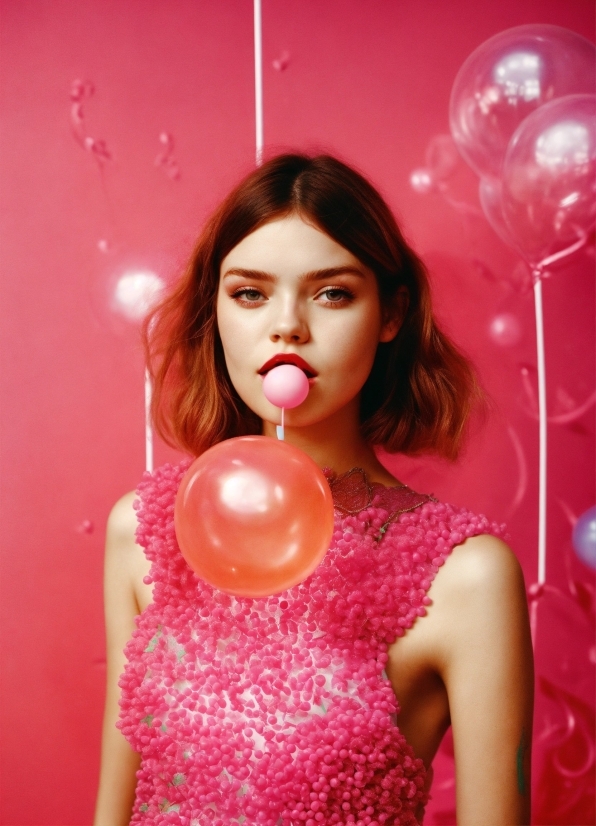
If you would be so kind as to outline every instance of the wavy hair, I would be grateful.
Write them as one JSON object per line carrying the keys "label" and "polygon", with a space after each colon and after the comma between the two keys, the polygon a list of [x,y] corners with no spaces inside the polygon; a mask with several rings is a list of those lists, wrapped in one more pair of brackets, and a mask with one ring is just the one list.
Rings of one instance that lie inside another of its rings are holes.
{"label": "wavy hair", "polygon": [[215,306],[222,260],[243,238],[267,222],[295,213],[316,225],[371,270],[377,279],[383,311],[391,314],[398,288],[406,286],[410,302],[398,334],[393,341],[379,344],[372,370],[361,392],[361,429],[370,444],[382,446],[389,452],[417,453],[432,452],[453,460],[457,456],[473,401],[481,396],[472,366],[440,329],[433,316],[428,278],[424,265],[405,240],[387,204],[373,186],[355,170],[330,155],[283,154],[272,158],[253,171],[233,190],[206,223],[185,272],[169,294],[146,319],[143,332],[147,361],[154,384],[152,416],[159,433],[169,444],[197,455],[223,439],[261,432],[261,421],[239,397],[229,379],[217,326]]}

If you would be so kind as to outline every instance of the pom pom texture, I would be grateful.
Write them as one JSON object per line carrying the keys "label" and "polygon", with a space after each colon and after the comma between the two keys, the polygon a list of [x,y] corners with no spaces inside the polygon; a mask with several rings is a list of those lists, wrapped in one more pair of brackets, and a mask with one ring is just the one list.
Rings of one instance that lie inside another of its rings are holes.
{"label": "pom pom texture", "polygon": [[475,534],[490,533],[503,536],[502,526],[407,489],[368,485],[369,497],[361,509],[341,507],[341,480],[330,480],[337,504],[335,528],[329,552],[314,573],[302,583],[281,594],[263,598],[239,598],[220,592],[198,578],[181,556],[173,527],[174,498],[188,462],[175,466],[167,465],[143,477],[135,504],[139,521],[137,539],[151,561],[154,601],[137,619],[137,627],[126,648],[127,665],[121,679],[121,715],[117,725],[141,757],[132,824],[298,826],[349,824],[356,826],[416,826],[427,799],[426,770],[397,727],[398,702],[384,671],[389,646],[426,613],[430,583],[454,545]]}

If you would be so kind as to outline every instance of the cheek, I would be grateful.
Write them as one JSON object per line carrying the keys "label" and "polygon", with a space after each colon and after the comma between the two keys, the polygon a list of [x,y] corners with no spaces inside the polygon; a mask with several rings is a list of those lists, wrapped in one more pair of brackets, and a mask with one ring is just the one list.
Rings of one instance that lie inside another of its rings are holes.
{"label": "cheek", "polygon": [[216,301],[215,309],[216,315],[216,324],[224,350],[226,343],[227,336],[225,310],[223,308],[221,297],[221,292],[219,292]]}
{"label": "cheek", "polygon": [[225,301],[221,301],[218,297],[216,308],[216,318],[218,330],[226,361],[229,367],[231,362],[235,361],[238,355],[241,333],[238,325]]}
{"label": "cheek", "polygon": [[338,359],[344,364],[346,369],[360,374],[364,371],[368,375],[378,347],[380,331],[380,319],[378,313],[372,311],[358,319],[358,324],[352,326],[350,330],[346,330],[344,335],[338,335],[335,344],[337,348]]}
{"label": "cheek", "polygon": [[252,350],[249,331],[243,328],[243,316],[235,312],[235,307],[230,305],[225,296],[222,301],[218,300],[216,307],[216,320],[228,374],[234,388],[240,397],[251,409],[255,411],[255,404],[261,397],[260,387],[254,382],[254,366],[248,364]]}

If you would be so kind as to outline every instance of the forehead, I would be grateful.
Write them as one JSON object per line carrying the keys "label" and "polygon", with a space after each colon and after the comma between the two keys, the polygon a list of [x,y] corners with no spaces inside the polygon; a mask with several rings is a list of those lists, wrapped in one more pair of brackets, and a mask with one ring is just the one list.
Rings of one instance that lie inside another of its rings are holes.
{"label": "forehead", "polygon": [[245,237],[223,260],[221,270],[223,275],[230,268],[235,267],[265,271],[276,274],[298,275],[325,268],[349,265],[365,269],[355,256],[320,229],[295,214],[266,223]]}

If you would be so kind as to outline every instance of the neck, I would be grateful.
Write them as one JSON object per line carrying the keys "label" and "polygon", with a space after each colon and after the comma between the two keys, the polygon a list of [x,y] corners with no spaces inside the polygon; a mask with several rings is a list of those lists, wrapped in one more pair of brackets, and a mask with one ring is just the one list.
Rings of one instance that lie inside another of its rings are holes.
{"label": "neck", "polygon": [[[381,464],[371,446],[362,438],[357,413],[344,409],[322,421],[303,427],[285,426],[284,431],[284,438],[286,442],[304,451],[321,469],[327,467],[340,474],[357,467],[363,468],[371,482],[379,482],[386,485],[395,485],[398,481]],[[267,421],[263,421],[262,434],[276,439],[276,425]]]}

